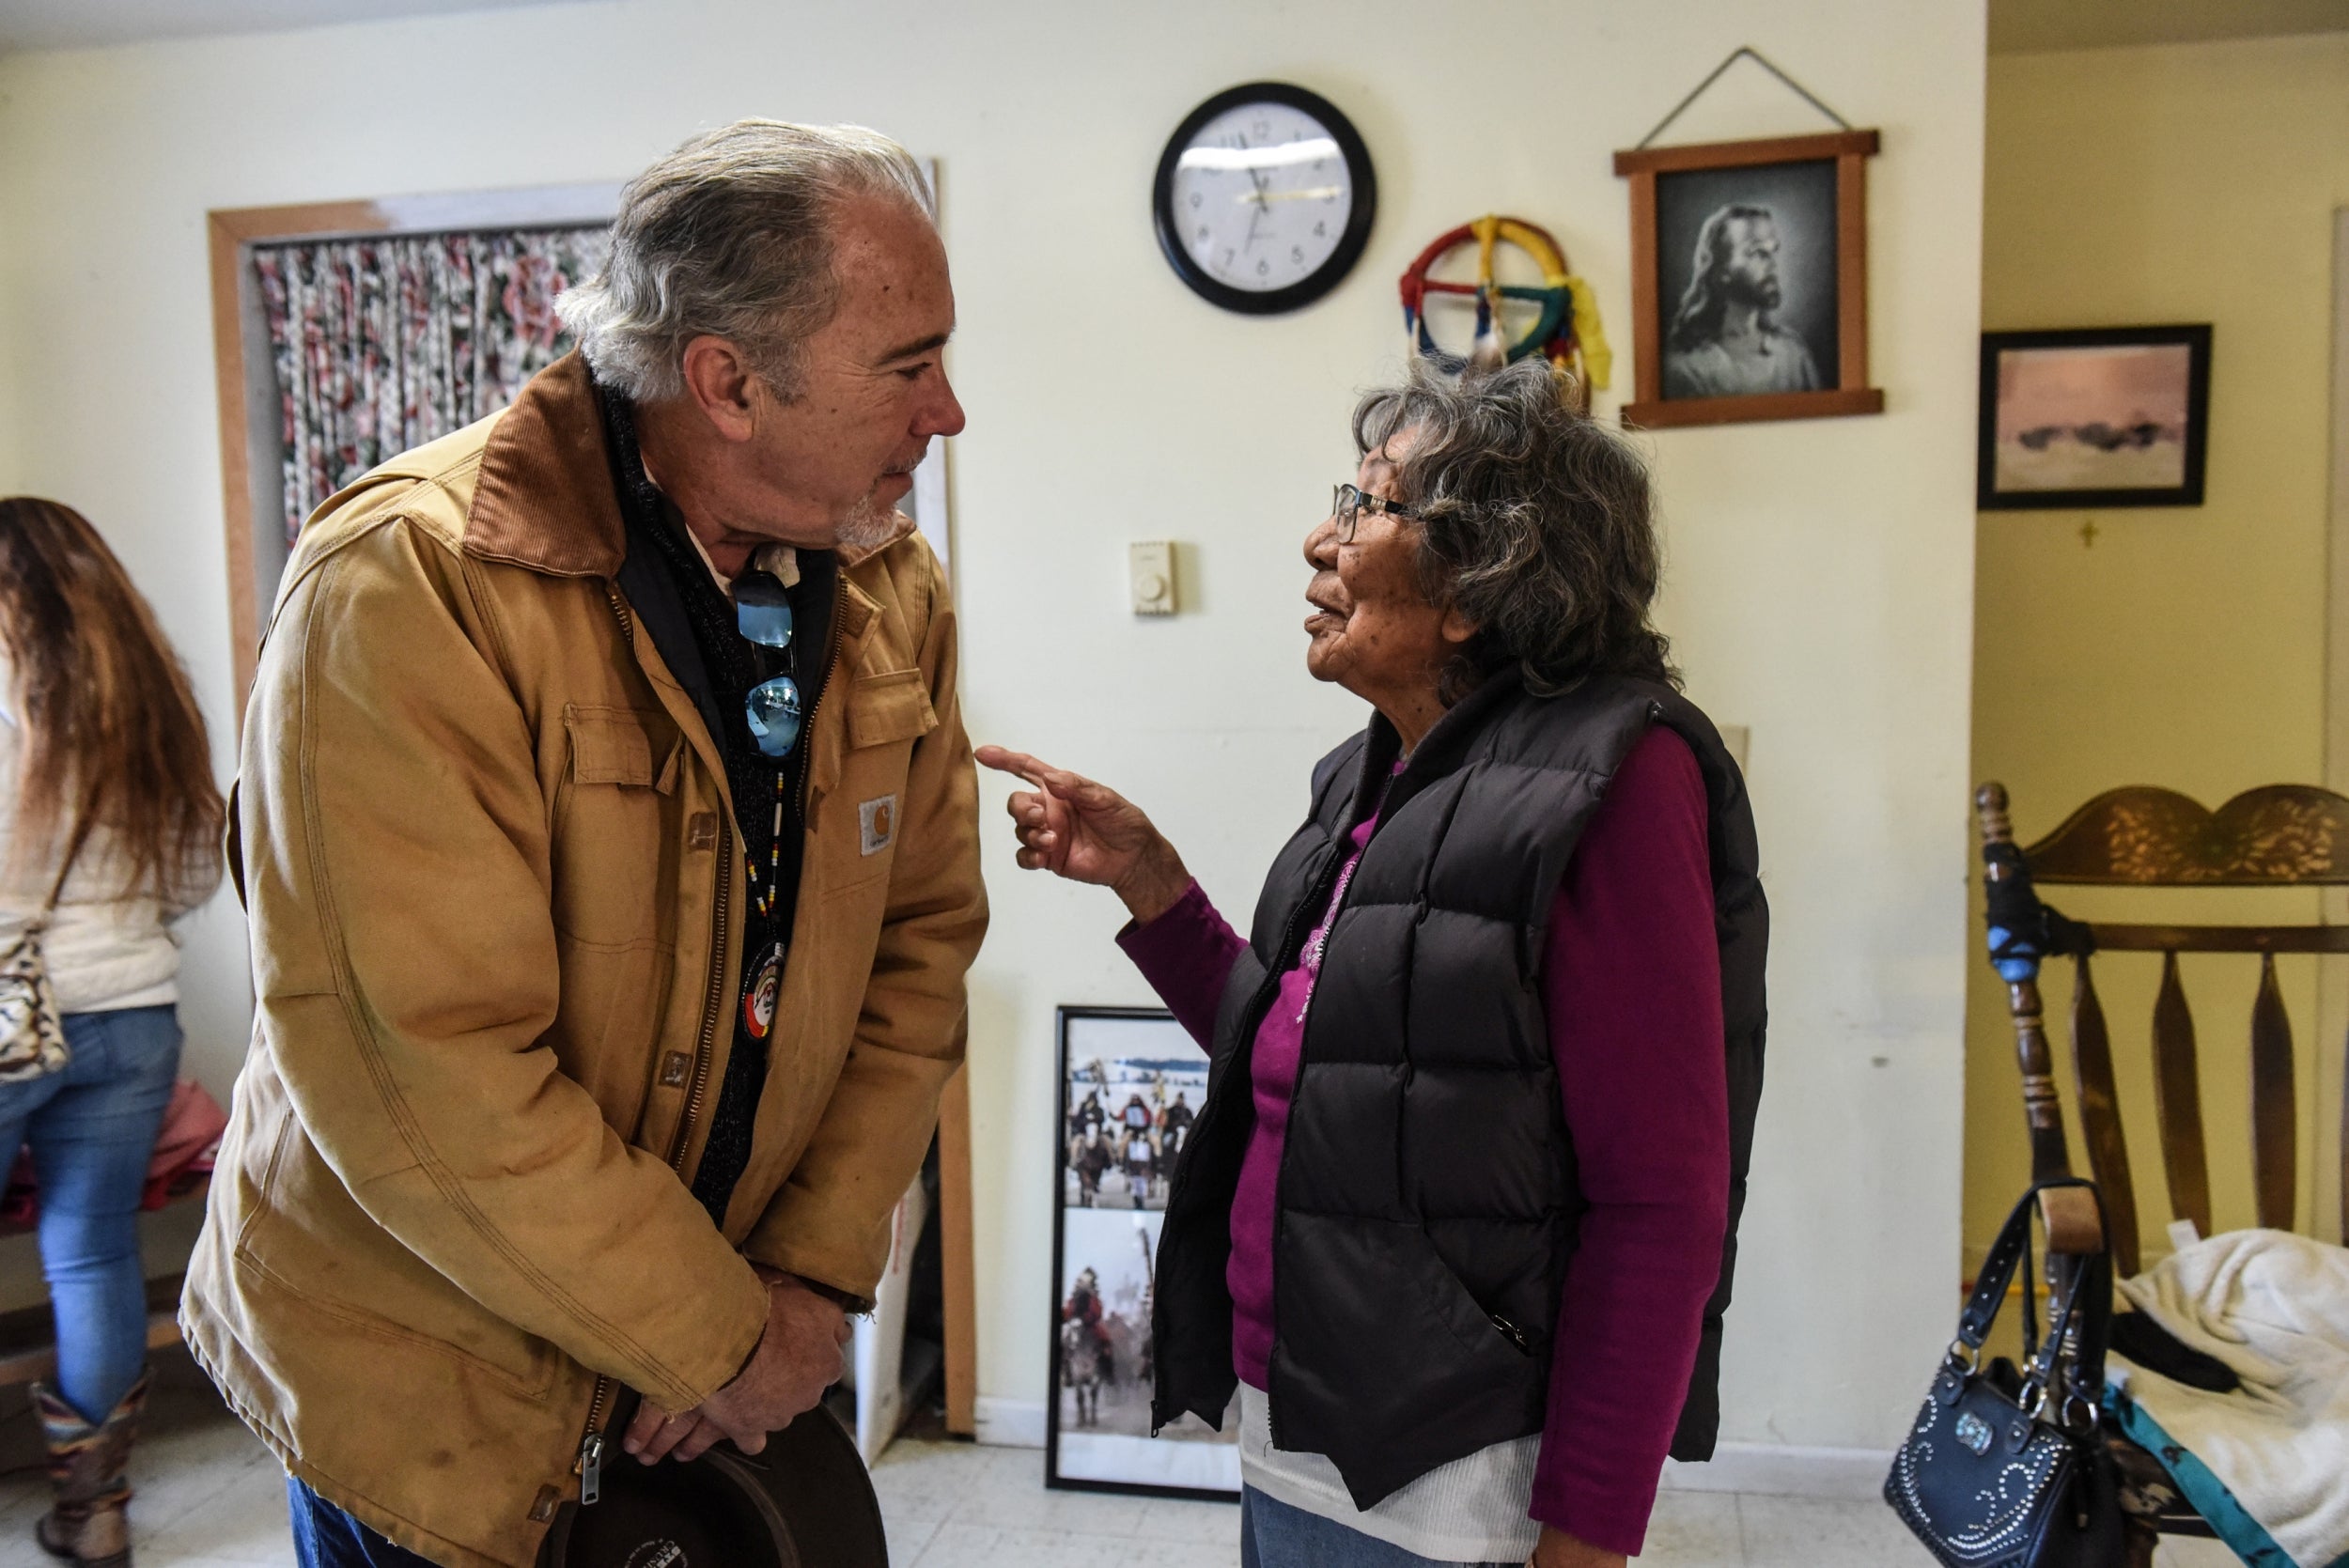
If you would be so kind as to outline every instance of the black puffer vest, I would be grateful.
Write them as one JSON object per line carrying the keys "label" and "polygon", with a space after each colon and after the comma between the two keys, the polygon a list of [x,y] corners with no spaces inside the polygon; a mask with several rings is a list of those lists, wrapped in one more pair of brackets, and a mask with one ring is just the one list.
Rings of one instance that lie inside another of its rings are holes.
{"label": "black puffer vest", "polygon": [[1718,1426],[1718,1363],[1762,1073],[1766,916],[1744,783],[1709,720],[1664,684],[1597,676],[1558,698],[1531,697],[1510,673],[1495,677],[1442,717],[1378,802],[1399,745],[1383,719],[1325,758],[1315,772],[1313,814],[1277,858],[1220,1011],[1208,1095],[1175,1171],[1159,1257],[1154,1320],[1157,1423],[1190,1410],[1219,1425],[1234,1390],[1229,1211],[1253,1120],[1249,1064],[1261,1017],[1329,900],[1347,835],[1371,809],[1383,810],[1333,926],[1305,1032],[1279,1178],[1270,1406],[1277,1447],[1328,1455],[1364,1509],[1437,1466],[1542,1428],[1553,1323],[1584,1208],[1548,1041],[1538,971],[1551,903],[1584,828],[1617,768],[1652,723],[1666,723],[1691,746],[1704,778],[1723,991],[1732,1159],[1730,1234],[1672,1452],[1681,1460],[1710,1457]]}

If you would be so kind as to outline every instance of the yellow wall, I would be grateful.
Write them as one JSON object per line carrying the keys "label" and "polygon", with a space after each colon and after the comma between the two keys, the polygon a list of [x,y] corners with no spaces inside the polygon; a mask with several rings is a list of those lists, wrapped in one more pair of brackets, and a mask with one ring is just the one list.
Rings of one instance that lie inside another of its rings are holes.
{"label": "yellow wall", "polygon": [[[2322,782],[2332,247],[2335,209],[2349,205],[2349,33],[2299,38],[1993,57],[1987,85],[1983,312],[1986,330],[2203,321],[2215,326],[2207,501],[2203,508],[2097,512],[2092,545],[2079,512],[1984,513],[1979,520],[1973,773],[2011,786],[2018,835],[2028,843],[2092,794],[2124,783],[2163,783],[2212,805],[2261,783]],[[1966,1221],[1968,1272],[2029,1174],[2003,990],[1978,956],[1969,967]],[[2249,1224],[2244,1047],[2255,965],[2213,957],[2184,967],[2198,1022],[2217,1223]],[[2096,974],[2114,1038],[2149,1256],[2158,1254],[2166,1210],[2142,1053],[2156,972],[2155,961],[2123,955],[2099,959]],[[2315,1112],[2312,961],[2292,960],[2282,970],[2301,1051],[2303,1229],[2316,1145],[2335,1147]],[[2312,897],[2200,893],[2174,919],[2313,919]],[[2060,888],[2050,899],[2081,917],[2145,918],[2150,895]],[[2069,970],[2049,974],[2046,996],[2067,1104]]]}

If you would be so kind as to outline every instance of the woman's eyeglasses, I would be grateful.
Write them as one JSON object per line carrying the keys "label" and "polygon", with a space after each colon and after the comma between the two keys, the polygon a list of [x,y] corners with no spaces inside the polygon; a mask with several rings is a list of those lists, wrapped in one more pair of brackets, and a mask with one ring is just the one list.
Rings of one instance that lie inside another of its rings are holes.
{"label": "woman's eyeglasses", "polygon": [[1365,512],[1379,513],[1415,520],[1423,520],[1421,513],[1404,505],[1364,492],[1349,482],[1333,486],[1332,515],[1335,520],[1337,543],[1350,546],[1355,540],[1361,516]]}
{"label": "woman's eyeglasses", "polygon": [[[746,704],[747,722],[753,737],[762,755],[780,759],[791,753],[801,728],[801,695],[796,680],[787,674],[763,681],[749,691]],[[784,586],[766,572],[747,572],[734,584],[739,631],[747,640],[774,649],[788,649],[793,642],[794,619]]]}

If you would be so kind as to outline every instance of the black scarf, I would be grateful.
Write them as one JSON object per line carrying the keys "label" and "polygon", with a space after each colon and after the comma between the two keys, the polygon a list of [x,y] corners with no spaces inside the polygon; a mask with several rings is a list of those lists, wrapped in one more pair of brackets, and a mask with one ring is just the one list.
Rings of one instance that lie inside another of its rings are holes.
{"label": "black scarf", "polygon": [[[772,1037],[752,1033],[745,993],[760,980],[766,955],[789,951],[803,854],[807,732],[788,757],[773,760],[759,751],[748,728],[747,697],[753,686],[789,672],[801,685],[803,713],[812,718],[828,672],[837,564],[831,551],[800,551],[801,582],[787,591],[796,625],[790,650],[772,650],[739,635],[734,604],[720,589],[672,505],[646,474],[629,400],[599,386],[616,488],[628,530],[630,561],[622,567],[622,584],[636,605],[657,647],[713,728],[712,737],[725,761],[738,836],[752,886],[765,893],[770,873],[775,883],[770,911],[761,917],[754,899],[744,911],[743,971],[737,977],[734,1038],[692,1190],[718,1225],[750,1157],[757,1105],[766,1079]],[[784,805],[781,843],[776,842],[774,806],[780,784]]]}

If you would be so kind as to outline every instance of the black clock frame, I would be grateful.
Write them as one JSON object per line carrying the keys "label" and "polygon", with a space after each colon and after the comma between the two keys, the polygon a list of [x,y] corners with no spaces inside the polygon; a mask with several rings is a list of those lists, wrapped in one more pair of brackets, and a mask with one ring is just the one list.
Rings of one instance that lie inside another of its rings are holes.
{"label": "black clock frame", "polygon": [[[1349,273],[1365,250],[1377,206],[1377,179],[1365,146],[1350,120],[1329,101],[1309,90],[1283,82],[1255,82],[1233,87],[1206,100],[1180,123],[1166,145],[1155,176],[1152,201],[1153,221],[1159,247],[1175,274],[1198,295],[1220,307],[1241,314],[1272,315],[1299,309],[1328,294]],[[1182,244],[1173,212],[1174,178],[1181,152],[1208,122],[1236,106],[1259,102],[1278,102],[1308,114],[1328,129],[1338,146],[1353,182],[1354,201],[1337,247],[1313,274],[1284,288],[1258,292],[1236,288],[1213,277],[1193,259]]]}

